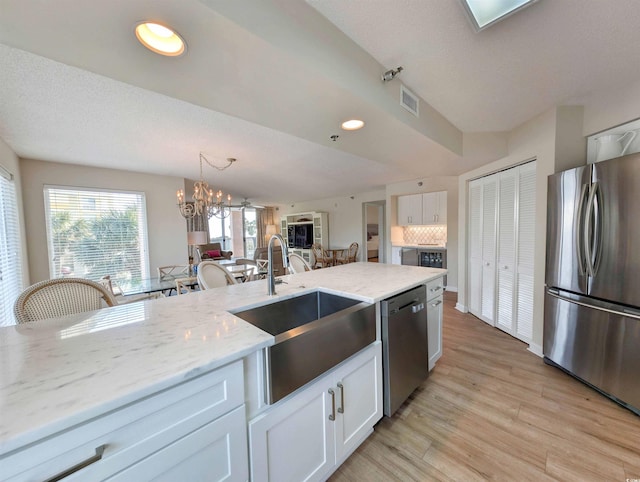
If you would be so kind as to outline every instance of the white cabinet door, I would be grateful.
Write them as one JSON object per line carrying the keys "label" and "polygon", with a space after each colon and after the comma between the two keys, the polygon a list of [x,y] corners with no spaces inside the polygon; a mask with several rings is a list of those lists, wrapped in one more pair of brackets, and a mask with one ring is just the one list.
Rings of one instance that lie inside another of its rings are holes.
{"label": "white cabinet door", "polygon": [[497,301],[496,326],[509,334],[513,334],[515,322],[514,313],[515,271],[516,235],[515,231],[516,223],[516,197],[517,169],[511,169],[498,174],[499,189],[498,232],[497,291]]}
{"label": "white cabinet door", "polygon": [[337,381],[334,389],[336,393],[336,459],[338,463],[351,454],[371,430],[374,424],[382,418],[383,412],[382,398],[381,343],[377,342],[372,348],[362,353],[336,374]]}
{"label": "white cabinet door", "polygon": [[402,264],[401,255],[402,248],[401,247],[397,247],[393,246],[392,249],[391,263],[394,264],[400,265]]}
{"label": "white cabinet door", "polygon": [[447,224],[447,191],[442,191],[437,193],[437,203],[438,207],[437,216],[437,224]]}
{"label": "white cabinet door", "polygon": [[481,314],[484,321],[494,326],[495,296],[495,283],[496,275],[495,271],[496,251],[496,221],[497,181],[494,176],[486,177],[483,184],[482,215],[482,264],[483,262],[482,277]]}
{"label": "white cabinet door", "polygon": [[533,282],[535,245],[534,241],[535,233],[536,199],[536,163],[533,162],[520,167],[518,191],[519,195],[518,210],[518,231],[516,281],[516,297],[517,303],[515,337],[529,343],[532,338],[534,286]]}
{"label": "white cabinet door", "polygon": [[468,283],[469,287],[468,306],[471,313],[479,317],[481,312],[482,280],[482,199],[483,179],[477,179],[469,183],[469,220],[468,271]]}
{"label": "white cabinet door", "polygon": [[113,482],[139,480],[170,481],[181,480],[234,481],[248,481],[247,439],[246,435],[245,408],[243,404],[233,411],[174,442],[107,480]]}
{"label": "white cabinet door", "polygon": [[428,225],[432,225],[439,224],[437,217],[438,217],[438,193],[434,192],[430,193],[426,193],[422,195],[422,201],[423,223],[421,224]]}
{"label": "white cabinet door", "polygon": [[427,323],[428,345],[428,352],[429,358],[428,365],[428,369],[432,370],[435,366],[436,361],[442,356],[442,335],[443,313],[443,296],[441,295],[432,299],[427,302]]}
{"label": "white cabinet door", "polygon": [[422,196],[423,225],[441,225],[447,223],[447,192],[445,191],[426,193]]}
{"label": "white cabinet door", "polygon": [[252,481],[307,481],[324,480],[363,440],[382,416],[381,343],[376,342],[355,356],[344,365],[303,389],[291,398],[279,402],[249,423],[249,439]]}
{"label": "white cabinet door", "polygon": [[328,393],[329,386],[326,381],[315,383],[296,396],[271,409],[249,423],[251,470],[251,480],[255,482],[264,481],[303,481],[320,480],[335,465],[334,442],[335,423],[328,418],[332,413],[332,400]]}
{"label": "white cabinet door", "polygon": [[413,195],[399,196],[398,201],[397,219],[398,225],[420,225],[423,221],[422,208],[423,210],[422,201],[422,195],[420,194]]}

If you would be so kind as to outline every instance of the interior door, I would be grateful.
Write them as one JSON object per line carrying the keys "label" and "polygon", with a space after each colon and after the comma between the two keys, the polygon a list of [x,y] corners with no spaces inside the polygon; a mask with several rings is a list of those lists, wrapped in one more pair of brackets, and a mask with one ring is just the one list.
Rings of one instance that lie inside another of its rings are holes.
{"label": "interior door", "polygon": [[469,290],[469,311],[473,314],[479,317],[481,309],[482,279],[482,246],[481,242],[482,230],[482,191],[483,179],[477,179],[469,183],[469,242],[468,246],[469,272],[469,278],[468,282]]}
{"label": "interior door", "polygon": [[482,275],[481,316],[482,320],[494,326],[495,312],[495,301],[496,271],[495,267],[496,257],[496,233],[497,189],[497,175],[486,177],[483,186],[482,213]]}
{"label": "interior door", "polygon": [[640,216],[638,212],[640,205],[640,154],[634,154],[617,159],[593,164],[593,192],[593,203],[588,205],[587,218],[591,225],[586,227],[591,233],[593,241],[591,250],[594,273],[588,295],[634,306],[640,306]]}
{"label": "interior door", "polygon": [[516,212],[517,200],[516,196],[518,168],[503,171],[499,175],[499,204],[498,227],[498,251],[497,274],[497,301],[496,326],[512,335],[515,327],[514,312],[514,297],[516,249]]}

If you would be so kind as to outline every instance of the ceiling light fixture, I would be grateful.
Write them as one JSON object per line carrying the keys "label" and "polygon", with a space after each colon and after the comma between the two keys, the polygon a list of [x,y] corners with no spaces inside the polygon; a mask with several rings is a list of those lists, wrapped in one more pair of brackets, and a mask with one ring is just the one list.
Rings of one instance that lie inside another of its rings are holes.
{"label": "ceiling light fixture", "polygon": [[227,165],[220,167],[215,165],[206,158],[201,151],[200,156],[200,179],[194,183],[193,201],[186,201],[184,190],[181,189],[177,191],[177,204],[181,215],[187,219],[206,214],[207,218],[214,216],[222,219],[228,217],[231,211],[231,195],[226,195],[227,203],[222,202],[224,196],[221,190],[214,194],[214,190],[209,188],[209,184],[203,179],[203,160],[212,167],[220,171],[224,170],[233,164],[237,160],[234,158],[227,158]]}
{"label": "ceiling light fixture", "polygon": [[468,14],[473,27],[478,32],[485,29],[501,20],[538,1],[539,0],[495,0],[491,1],[483,0],[460,0]]}
{"label": "ceiling light fixture", "polygon": [[351,131],[361,129],[364,125],[364,121],[357,119],[352,119],[346,121],[341,124],[342,129],[344,130]]}
{"label": "ceiling light fixture", "polygon": [[382,76],[382,80],[385,82],[392,80],[404,69],[400,66],[396,68],[398,69],[391,69],[385,72]]}
{"label": "ceiling light fixture", "polygon": [[169,28],[154,22],[141,22],[136,25],[135,32],[137,39],[148,49],[156,53],[167,56],[178,56],[183,54],[186,49],[186,43],[178,33]]}

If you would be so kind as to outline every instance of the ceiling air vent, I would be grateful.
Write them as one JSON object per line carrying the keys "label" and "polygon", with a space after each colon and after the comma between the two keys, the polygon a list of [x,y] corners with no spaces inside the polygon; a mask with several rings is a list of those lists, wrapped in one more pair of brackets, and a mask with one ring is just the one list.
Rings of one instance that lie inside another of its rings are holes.
{"label": "ceiling air vent", "polygon": [[417,117],[419,117],[419,98],[409,90],[403,85],[401,85],[401,96],[400,103],[402,107],[403,107]]}

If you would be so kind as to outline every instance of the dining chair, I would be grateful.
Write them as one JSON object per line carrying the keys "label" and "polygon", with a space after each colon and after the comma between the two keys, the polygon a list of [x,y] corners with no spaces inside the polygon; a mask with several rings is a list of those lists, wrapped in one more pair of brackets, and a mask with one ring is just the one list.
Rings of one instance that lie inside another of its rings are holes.
{"label": "dining chair", "polygon": [[235,277],[226,269],[215,261],[202,261],[198,266],[197,280],[201,290],[205,290],[230,285],[237,284]]}
{"label": "dining chair", "polygon": [[166,266],[162,266],[157,268],[158,278],[162,279],[168,277],[185,276],[189,276],[189,265],[168,265]]}
{"label": "dining chair", "polygon": [[357,242],[353,242],[349,247],[344,256],[339,258],[336,260],[337,264],[344,264],[356,262],[359,245]]}
{"label": "dining chair", "polygon": [[164,298],[164,294],[160,292],[131,295],[125,295],[123,291],[117,283],[112,279],[110,275],[104,275],[98,282],[110,291],[116,301],[119,305],[140,301],[155,299]]}
{"label": "dining chair", "polygon": [[116,306],[117,302],[111,292],[101,284],[91,280],[79,278],[61,278],[38,282],[25,289],[17,299],[14,305],[14,315],[19,324],[43,319],[52,318],[101,309],[106,306]]}
{"label": "dining chair", "polygon": [[314,256],[314,260],[313,269],[319,268],[330,267],[333,263],[333,259],[319,243],[314,243],[312,246],[312,252]]}
{"label": "dining chair", "polygon": [[311,271],[311,267],[303,257],[295,253],[291,253],[293,254],[289,254],[289,270],[294,274],[301,273],[307,271]]}

